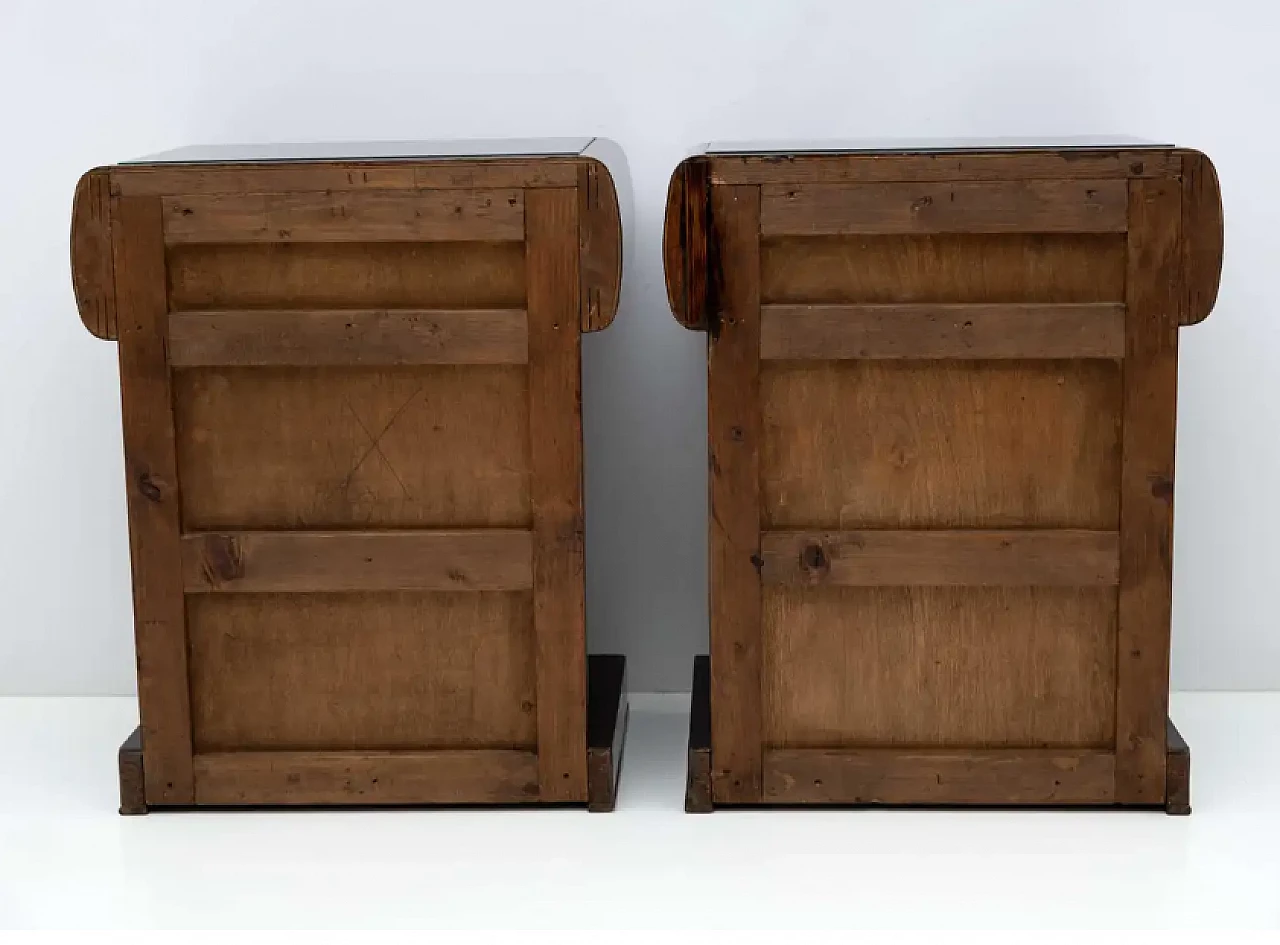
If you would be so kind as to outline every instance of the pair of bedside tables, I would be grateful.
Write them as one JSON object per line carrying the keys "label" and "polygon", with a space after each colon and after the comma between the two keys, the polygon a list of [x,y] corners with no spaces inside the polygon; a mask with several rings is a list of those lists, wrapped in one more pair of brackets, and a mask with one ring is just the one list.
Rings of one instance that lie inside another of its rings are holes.
{"label": "pair of bedside tables", "polygon": [[[735,145],[705,149],[677,166],[668,193],[662,254],[676,320],[708,335],[710,656],[695,660],[686,809],[768,804],[1124,806],[1189,812],[1189,753],[1167,717],[1177,333],[1212,309],[1221,261],[1221,214],[1214,168],[1200,152],[1130,141],[868,146]],[[578,803],[612,809],[627,719],[624,658],[586,653],[580,334],[607,328],[617,309],[632,198],[622,151],[601,139],[268,149],[186,149],[86,173],[75,194],[71,268],[82,321],[119,348],[141,726],[120,750],[122,812],[210,806]]]}

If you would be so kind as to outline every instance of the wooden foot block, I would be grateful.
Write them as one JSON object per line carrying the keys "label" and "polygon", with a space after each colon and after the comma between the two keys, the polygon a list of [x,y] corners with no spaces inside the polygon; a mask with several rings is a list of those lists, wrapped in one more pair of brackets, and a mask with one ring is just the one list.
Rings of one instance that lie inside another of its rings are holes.
{"label": "wooden foot block", "polygon": [[695,656],[692,689],[688,749],[685,809],[687,813],[708,813],[713,811],[711,770],[711,725],[709,688],[710,684],[710,668],[708,655]]}
{"label": "wooden foot block", "polygon": [[588,809],[592,812],[612,812],[615,806],[629,712],[625,679],[625,657],[616,653],[588,656],[588,722],[587,739]]}
{"label": "wooden foot block", "polygon": [[137,727],[121,745],[118,752],[118,760],[120,799],[119,814],[124,815],[143,815],[148,813],[145,797],[141,728]]}
{"label": "wooden foot block", "polygon": [[1166,720],[1166,773],[1165,810],[1168,815],[1185,816],[1191,814],[1190,795],[1190,749],[1171,720]]}

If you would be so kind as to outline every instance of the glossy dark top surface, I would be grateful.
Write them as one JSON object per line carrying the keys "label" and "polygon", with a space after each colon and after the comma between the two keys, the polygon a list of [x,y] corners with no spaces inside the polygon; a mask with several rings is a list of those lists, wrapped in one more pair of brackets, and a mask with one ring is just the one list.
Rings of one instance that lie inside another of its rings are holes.
{"label": "glossy dark top surface", "polygon": [[504,157],[563,157],[580,155],[595,139],[591,137],[568,138],[484,139],[276,144],[212,145],[187,146],[130,160],[125,164],[303,162],[307,161],[457,159]]}
{"label": "glossy dark top surface", "polygon": [[1017,138],[885,139],[779,140],[710,142],[703,153],[714,155],[768,155],[885,153],[1007,152],[1025,150],[1091,150],[1169,148],[1173,145],[1125,136],[1069,136],[1054,138]]}

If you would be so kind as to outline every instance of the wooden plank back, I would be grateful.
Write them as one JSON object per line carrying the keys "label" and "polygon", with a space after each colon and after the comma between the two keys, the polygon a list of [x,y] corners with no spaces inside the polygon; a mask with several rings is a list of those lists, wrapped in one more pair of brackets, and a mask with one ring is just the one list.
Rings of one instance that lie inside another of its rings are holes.
{"label": "wooden plank back", "polygon": [[120,342],[142,724],[143,806],[581,802],[588,801],[580,334],[609,325],[617,305],[622,253],[620,207],[608,166],[587,151],[571,158],[125,167],[93,171],[81,182],[73,215],[77,296],[87,328]]}
{"label": "wooden plank back", "polygon": [[1220,259],[1221,213],[1211,164],[1199,153],[1153,148],[984,153],[706,154],[686,160],[673,175],[663,239],[669,292],[677,321],[709,330],[708,419],[711,489],[710,778],[714,803],[1027,804],[1165,805],[1176,328],[1203,318],[1212,302]]}

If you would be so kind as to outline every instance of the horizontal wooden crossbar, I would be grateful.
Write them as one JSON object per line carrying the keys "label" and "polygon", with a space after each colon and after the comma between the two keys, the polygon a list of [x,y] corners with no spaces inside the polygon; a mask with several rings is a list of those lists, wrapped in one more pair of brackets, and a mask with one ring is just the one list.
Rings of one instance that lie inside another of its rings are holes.
{"label": "horizontal wooden crossbar", "polygon": [[769,531],[761,533],[762,581],[777,584],[866,586],[1112,586],[1119,583],[1119,537],[1117,532],[1076,530],[936,531],[869,530],[865,531]]}
{"label": "horizontal wooden crossbar", "polygon": [[1118,359],[1124,357],[1124,305],[1120,303],[1079,303],[1075,304],[873,304],[763,305],[761,313],[761,358],[767,360],[914,359]]}
{"label": "horizontal wooden crossbar", "polygon": [[194,756],[195,800],[198,805],[318,805],[504,803],[536,802],[539,798],[536,753],[522,750],[473,749],[469,750],[355,752],[265,751],[205,753]]}
{"label": "horizontal wooden crossbar", "polygon": [[362,191],[337,194],[309,193],[191,195],[162,198],[164,235],[167,244],[200,243],[394,241],[518,241],[524,238],[523,191],[509,190],[426,191]]}
{"label": "horizontal wooden crossbar", "polygon": [[1181,154],[1171,149],[1099,150],[1094,151],[1045,149],[1010,152],[963,152],[862,154],[812,153],[779,157],[771,154],[713,155],[707,159],[711,185],[757,184],[842,183],[906,181],[1002,181],[1020,179],[1082,179],[1177,178],[1181,172]]}
{"label": "horizontal wooden crossbar", "polygon": [[234,532],[186,534],[182,540],[184,588],[189,593],[218,592],[288,592],[525,590],[532,587],[532,540],[530,531],[497,529],[445,531],[353,532]]}
{"label": "horizontal wooden crossbar", "polygon": [[447,159],[429,163],[405,162],[321,162],[241,163],[194,165],[168,164],[111,167],[110,182],[113,193],[142,196],[309,192],[321,193],[378,190],[575,187],[580,163],[577,159],[521,161]]}
{"label": "horizontal wooden crossbar", "polygon": [[382,309],[378,310],[204,311],[169,314],[169,362],[173,367],[290,365],[295,366],[469,364],[518,364],[528,362],[527,313],[522,309],[463,310]]}
{"label": "horizontal wooden crossbar", "polygon": [[854,750],[776,749],[763,753],[764,800],[775,803],[970,805],[990,804],[995,798],[1003,805],[1049,805],[1106,804],[1114,800],[1115,756],[1109,751],[1049,749],[915,750],[875,749]]}
{"label": "horizontal wooden crossbar", "polygon": [[897,183],[833,185],[821,184],[791,185],[770,183],[761,187],[761,234],[764,238],[783,236],[954,233],[1091,233],[1124,232],[1127,224],[1127,182],[1120,180],[1020,180],[995,182]]}

